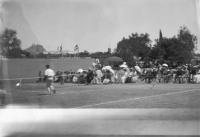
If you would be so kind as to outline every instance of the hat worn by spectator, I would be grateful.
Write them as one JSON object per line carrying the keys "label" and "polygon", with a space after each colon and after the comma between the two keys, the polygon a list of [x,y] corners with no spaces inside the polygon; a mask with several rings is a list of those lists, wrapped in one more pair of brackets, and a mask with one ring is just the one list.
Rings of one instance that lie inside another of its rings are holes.
{"label": "hat worn by spectator", "polygon": [[167,67],[169,66],[165,63],[161,66],[166,67]]}

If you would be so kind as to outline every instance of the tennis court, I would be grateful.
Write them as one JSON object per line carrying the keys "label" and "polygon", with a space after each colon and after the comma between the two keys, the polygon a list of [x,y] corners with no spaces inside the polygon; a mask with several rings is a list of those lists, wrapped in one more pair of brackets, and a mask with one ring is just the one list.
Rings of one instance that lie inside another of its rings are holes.
{"label": "tennis court", "polygon": [[200,85],[196,84],[146,84],[142,83],[132,84],[120,84],[98,85],[88,85],[66,84],[62,85],[58,84],[56,86],[58,92],[54,95],[50,95],[48,94],[44,83],[40,83],[36,84],[23,84],[22,87],[14,87],[8,91],[6,98],[6,103],[8,104],[29,105],[33,105],[42,107],[53,108],[200,108],[200,91],[199,89]]}
{"label": "tennis court", "polygon": [[[21,136],[30,136],[34,137],[47,136],[90,136],[114,137],[123,136],[121,137],[130,136],[171,136],[182,136],[187,137],[200,135],[199,131],[200,117],[200,92],[198,84],[146,84],[142,83],[132,84],[88,85],[79,85],[69,84],[61,85],[57,84],[57,93],[54,95],[48,95],[44,84],[25,84],[20,88],[15,87],[8,92],[6,101],[9,105],[5,108],[12,108],[10,109],[6,109],[1,118],[0,118],[6,126],[2,129],[8,133],[7,135],[14,137]],[[9,119],[9,123],[5,120],[4,116]],[[52,108],[50,109],[39,109],[41,108]],[[7,113],[12,113],[8,117]],[[66,108],[64,109],[56,109],[58,108]],[[27,107],[33,109],[26,109]],[[77,109],[70,109],[72,108],[79,108]],[[17,115],[18,119],[15,118]]]}

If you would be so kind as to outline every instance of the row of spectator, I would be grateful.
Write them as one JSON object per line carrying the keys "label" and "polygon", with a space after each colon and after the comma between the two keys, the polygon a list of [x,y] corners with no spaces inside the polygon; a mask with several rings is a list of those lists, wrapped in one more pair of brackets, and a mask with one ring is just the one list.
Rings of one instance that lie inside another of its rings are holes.
{"label": "row of spectator", "polygon": [[[137,65],[131,68],[130,68],[124,63],[117,70],[113,70],[111,66],[104,66],[102,67],[98,64],[94,66],[94,67],[87,70],[80,69],[76,72],[72,72],[64,71],[66,72],[57,71],[56,73],[55,82],[59,82],[62,84],[66,83],[70,83],[91,84],[100,84],[119,83],[134,83],[138,81],[143,81],[147,83],[155,82],[155,81],[159,83],[167,83],[171,82],[176,83],[199,83],[200,81],[200,75],[199,66],[185,65],[179,66],[175,68],[169,68],[167,64],[153,66],[150,68],[141,68]],[[42,79],[38,80],[42,82]]]}

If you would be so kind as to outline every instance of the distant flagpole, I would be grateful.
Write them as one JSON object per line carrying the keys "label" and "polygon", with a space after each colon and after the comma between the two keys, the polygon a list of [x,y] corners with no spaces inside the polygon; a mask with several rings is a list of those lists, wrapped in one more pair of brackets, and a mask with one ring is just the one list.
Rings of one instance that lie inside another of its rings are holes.
{"label": "distant flagpole", "polygon": [[79,47],[77,43],[74,48],[74,52],[77,57],[79,52]]}
{"label": "distant flagpole", "polygon": [[63,56],[63,51],[62,53],[63,48],[62,47],[62,43],[60,47],[59,46],[61,56]]}
{"label": "distant flagpole", "polygon": [[57,50],[58,51],[60,51],[60,47],[58,45]]}
{"label": "distant flagpole", "polygon": [[60,47],[60,51],[62,54],[62,43]]}

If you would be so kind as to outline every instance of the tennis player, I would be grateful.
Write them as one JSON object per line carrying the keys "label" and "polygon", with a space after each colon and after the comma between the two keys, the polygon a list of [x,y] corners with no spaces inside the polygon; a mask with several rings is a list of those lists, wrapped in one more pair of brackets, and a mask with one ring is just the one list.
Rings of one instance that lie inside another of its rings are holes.
{"label": "tennis player", "polygon": [[50,65],[46,65],[46,69],[44,74],[45,74],[46,81],[46,85],[48,90],[49,95],[50,94],[54,93],[55,95],[56,91],[54,85],[53,85],[55,73],[53,69],[50,68]]}

